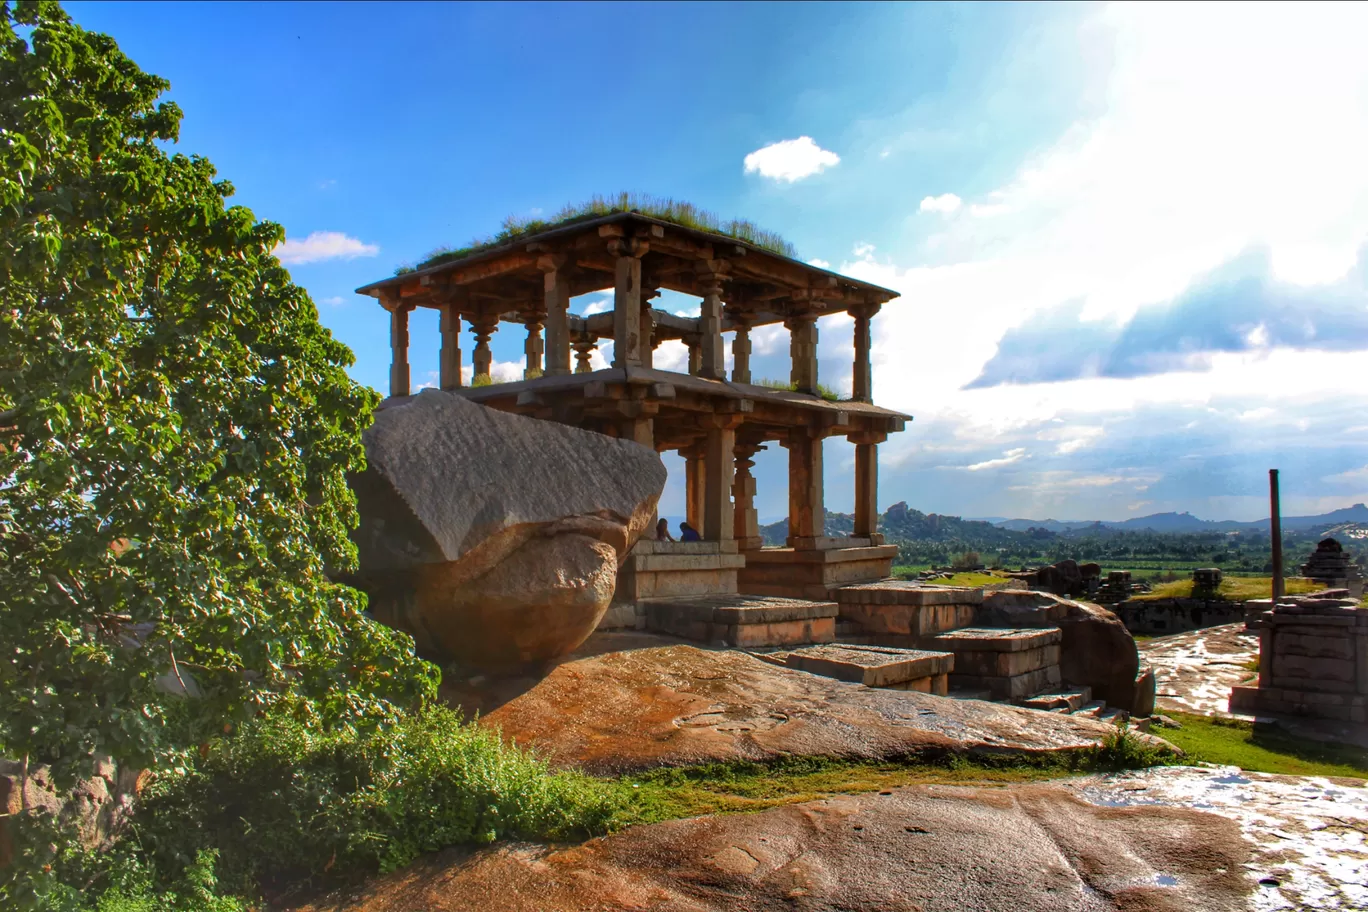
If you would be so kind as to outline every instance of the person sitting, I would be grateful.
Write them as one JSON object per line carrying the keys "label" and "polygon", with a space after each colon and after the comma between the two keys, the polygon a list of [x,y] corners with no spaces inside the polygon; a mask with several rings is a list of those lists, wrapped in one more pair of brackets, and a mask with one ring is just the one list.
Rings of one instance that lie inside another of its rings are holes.
{"label": "person sitting", "polygon": [[699,534],[687,521],[681,521],[680,526],[681,531],[679,541],[684,542],[693,542],[702,541]]}
{"label": "person sitting", "polygon": [[671,542],[675,541],[669,530],[667,519],[661,518],[657,524],[656,529],[656,539],[659,541],[667,541]]}

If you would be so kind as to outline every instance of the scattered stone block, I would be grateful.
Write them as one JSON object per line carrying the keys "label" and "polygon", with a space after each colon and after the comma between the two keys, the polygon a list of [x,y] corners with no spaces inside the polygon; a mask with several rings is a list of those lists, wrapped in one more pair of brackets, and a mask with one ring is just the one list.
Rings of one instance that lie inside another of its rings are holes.
{"label": "scattered stone block", "polygon": [[[908,649],[895,649],[834,645],[809,647],[788,654],[784,663],[789,667],[873,687],[893,687],[922,684],[908,688],[945,694],[946,677],[954,665],[954,656],[950,653]],[[941,678],[939,689],[932,678]]]}
{"label": "scattered stone block", "polygon": [[1091,689],[1087,687],[1066,688],[1059,691],[1039,694],[1019,701],[1019,705],[1024,707],[1045,710],[1057,710],[1061,709],[1068,712],[1076,712],[1092,700]]}

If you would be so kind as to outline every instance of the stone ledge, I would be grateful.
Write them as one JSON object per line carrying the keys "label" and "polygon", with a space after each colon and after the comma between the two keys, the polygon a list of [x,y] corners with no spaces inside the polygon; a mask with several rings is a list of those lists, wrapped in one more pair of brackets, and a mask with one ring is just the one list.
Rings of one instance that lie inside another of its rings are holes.
{"label": "stone ledge", "polygon": [[739,552],[739,545],[735,540],[723,541],[671,542],[643,538],[638,540],[630,553],[634,555],[702,555],[735,554]]}
{"label": "stone ledge", "polygon": [[726,553],[698,554],[662,554],[631,555],[629,559],[637,572],[671,572],[740,569],[746,565],[745,555]]}
{"label": "stone ledge", "polygon": [[898,550],[896,545],[816,550],[797,550],[790,548],[767,548],[745,552],[748,564],[837,563],[891,559],[897,556]]}
{"label": "stone ledge", "polygon": [[1016,652],[1056,645],[1062,643],[1062,631],[1058,628],[977,628],[969,627],[936,635],[928,640],[929,644],[956,652],[984,651],[1001,652]]}
{"label": "stone ledge", "polygon": [[923,606],[952,604],[971,605],[983,604],[983,589],[948,587],[930,587],[917,584],[910,581],[885,580],[844,586],[834,592],[835,599],[842,604]]}

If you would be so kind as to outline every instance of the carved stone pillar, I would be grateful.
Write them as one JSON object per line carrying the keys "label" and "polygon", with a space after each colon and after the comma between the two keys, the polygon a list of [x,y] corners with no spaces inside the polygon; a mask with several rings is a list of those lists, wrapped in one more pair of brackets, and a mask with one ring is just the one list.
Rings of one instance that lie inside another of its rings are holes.
{"label": "carved stone pillar", "polygon": [[732,344],[733,360],[732,381],[736,383],[751,384],[750,366],[749,362],[752,348],[749,336],[750,326],[743,318],[734,316],[735,336]]}
{"label": "carved stone pillar", "polygon": [[439,357],[439,387],[444,390],[459,389],[462,385],[461,369],[462,365],[462,357],[459,345],[461,326],[461,317],[453,304],[448,303],[441,306],[439,327],[441,338],[441,345]]}
{"label": "carved stone pillar", "polygon": [[816,323],[817,315],[809,310],[795,314],[786,319],[784,325],[789,329],[791,338],[790,348],[792,365],[791,374],[791,382],[797,391],[813,394],[818,394],[818,369],[817,358],[818,332]]}
{"label": "carved stone pillar", "polygon": [[763,547],[763,539],[760,534],[758,524],[758,515],[754,505],[756,490],[756,481],[750,470],[755,466],[754,455],[765,447],[758,444],[738,444],[735,448],[735,474],[733,484],[734,516],[734,536],[741,550],[753,550]]}
{"label": "carved stone pillar", "polygon": [[703,294],[700,310],[699,324],[700,354],[698,375],[710,379],[725,379],[724,354],[721,326],[722,322],[722,277],[721,270],[726,264],[706,261],[707,270],[697,273],[698,283]]}
{"label": "carved stone pillar", "polygon": [[857,537],[871,537],[877,533],[877,517],[878,477],[877,444],[883,441],[887,435],[870,433],[857,433],[848,436],[848,440],[855,445],[855,513],[853,535]]}
{"label": "carved stone pillar", "polygon": [[[641,315],[642,297],[640,257],[648,250],[648,244],[638,239],[619,238],[610,239],[608,245],[610,253],[615,259],[614,314],[614,367],[639,367],[641,363]],[[619,226],[603,226],[611,229]]]}
{"label": "carved stone pillar", "polygon": [[790,429],[785,445],[789,452],[789,525],[788,546],[802,550],[816,548],[816,539],[824,536],[823,441],[821,437],[801,428]]}
{"label": "carved stone pillar", "polygon": [[593,372],[591,361],[593,352],[597,349],[597,340],[593,336],[586,339],[577,340],[573,343],[576,364],[575,369],[576,374]]}
{"label": "carved stone pillar", "polygon": [[390,326],[392,357],[390,376],[390,396],[408,396],[411,390],[410,367],[408,358],[409,338],[409,314],[412,308],[393,298],[393,303],[386,304],[390,311]]}
{"label": "carved stone pillar", "polygon": [[704,524],[701,537],[709,541],[731,541],[734,534],[733,506],[731,499],[734,472],[735,428],[724,416],[714,416],[713,425],[707,431],[703,469],[704,481],[702,520]]}
{"label": "carved stone pillar", "polygon": [[542,336],[542,314],[530,312],[526,316],[525,366],[524,378],[529,379],[544,374],[543,361],[544,346]]}
{"label": "carved stone pillar", "polygon": [[543,270],[544,284],[543,304],[546,324],[545,360],[544,373],[549,376],[561,376],[570,374],[570,335],[568,321],[568,313],[570,290],[566,257],[549,255],[538,258],[538,267]]}
{"label": "carved stone pillar", "polygon": [[854,357],[852,389],[852,397],[855,401],[872,402],[871,339],[871,319],[881,308],[876,304],[853,307],[849,311],[854,318]]}
{"label": "carved stone pillar", "polygon": [[693,376],[698,376],[701,369],[701,339],[699,335],[691,333],[684,335],[683,340],[688,350],[688,373]]}
{"label": "carved stone pillar", "polygon": [[475,336],[476,342],[472,360],[473,368],[473,378],[472,385],[483,376],[488,383],[491,379],[492,355],[489,344],[492,334],[497,331],[498,323],[498,315],[481,313],[472,323],[472,328]]}
{"label": "carved stone pillar", "polygon": [[696,444],[678,450],[685,460],[686,520],[695,530],[702,531],[703,523],[703,493],[705,485],[703,474],[703,447]]}

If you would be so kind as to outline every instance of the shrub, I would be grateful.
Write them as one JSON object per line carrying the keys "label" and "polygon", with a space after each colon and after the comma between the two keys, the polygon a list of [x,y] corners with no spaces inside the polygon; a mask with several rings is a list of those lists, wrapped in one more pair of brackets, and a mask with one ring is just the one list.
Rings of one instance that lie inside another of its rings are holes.
{"label": "shrub", "polygon": [[323,734],[281,714],[251,723],[232,736],[217,740],[184,774],[163,774],[148,785],[131,834],[162,876],[179,878],[203,851],[217,851],[223,884],[236,892],[251,893],[262,883],[281,885],[306,879],[391,871],[425,853],[456,844],[485,844],[504,837],[553,838],[602,832],[619,810],[619,792],[609,785],[575,773],[553,773],[530,753],[503,744],[495,731],[463,723],[459,713],[434,706],[370,733],[342,730]]}

